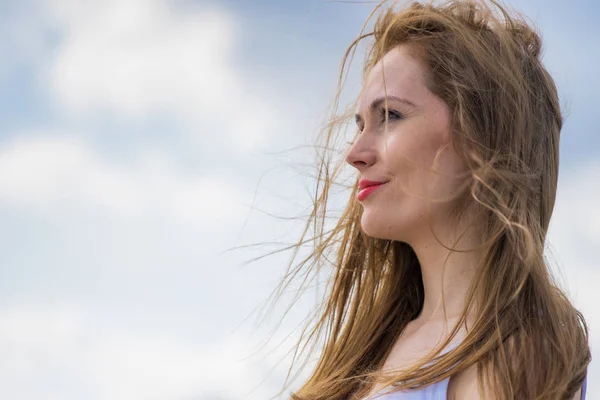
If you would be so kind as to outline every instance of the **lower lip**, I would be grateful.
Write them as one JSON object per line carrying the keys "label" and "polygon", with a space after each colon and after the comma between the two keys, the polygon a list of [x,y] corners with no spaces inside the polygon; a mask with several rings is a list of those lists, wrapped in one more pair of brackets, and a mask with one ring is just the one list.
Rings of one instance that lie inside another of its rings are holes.
{"label": "lower lip", "polygon": [[381,184],[370,186],[361,190],[357,195],[358,202],[363,200],[371,193],[384,184],[383,182],[382,184]]}

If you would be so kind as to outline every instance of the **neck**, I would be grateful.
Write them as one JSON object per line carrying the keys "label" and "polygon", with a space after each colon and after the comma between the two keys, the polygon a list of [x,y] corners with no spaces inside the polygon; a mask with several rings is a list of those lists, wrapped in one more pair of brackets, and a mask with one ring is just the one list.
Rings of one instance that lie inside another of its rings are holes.
{"label": "neck", "polygon": [[423,322],[435,320],[449,320],[459,317],[463,309],[470,284],[475,272],[476,267],[480,260],[478,251],[466,251],[476,248],[475,239],[464,236],[457,245],[454,235],[445,237],[437,235],[441,242],[447,246],[462,251],[452,251],[439,244],[433,236],[415,244],[411,245],[416,254],[420,264],[424,289],[424,304],[422,310],[417,319]]}

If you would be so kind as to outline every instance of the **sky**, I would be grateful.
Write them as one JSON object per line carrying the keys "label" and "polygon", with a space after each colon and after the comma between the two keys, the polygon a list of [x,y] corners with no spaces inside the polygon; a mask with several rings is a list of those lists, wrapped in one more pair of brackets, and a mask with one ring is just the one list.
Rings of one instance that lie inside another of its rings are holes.
{"label": "sky", "polygon": [[[282,217],[301,216],[310,204],[309,145],[335,92],[338,67],[346,46],[357,36],[373,5],[317,0],[294,1],[92,0],[1,0],[0,7],[0,235],[3,244],[0,265],[0,399],[108,399],[265,400],[280,391],[290,359],[288,351],[297,334],[297,326],[315,304],[310,295],[301,298],[280,326],[282,308],[269,313],[260,325],[257,312],[284,273],[290,254],[277,254],[250,264],[246,261],[275,249],[267,243],[296,240],[302,224]],[[593,1],[526,1],[511,4],[535,22],[544,37],[544,61],[557,83],[567,118],[561,136],[561,158],[558,196],[550,231],[550,253],[569,297],[588,319],[593,356],[599,357],[600,335],[597,253],[600,243],[600,116],[596,109],[600,83],[595,66],[600,64],[600,5]],[[600,397],[600,368],[591,363],[588,398]],[[266,242],[263,247],[233,247]]]}

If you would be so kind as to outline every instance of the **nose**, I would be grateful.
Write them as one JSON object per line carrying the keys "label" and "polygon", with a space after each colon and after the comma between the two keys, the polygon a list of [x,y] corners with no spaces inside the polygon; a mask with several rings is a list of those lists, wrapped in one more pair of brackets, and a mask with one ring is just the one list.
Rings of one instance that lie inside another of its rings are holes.
{"label": "nose", "polygon": [[360,171],[364,170],[374,164],[376,160],[376,153],[374,148],[364,143],[366,141],[362,140],[360,135],[354,143],[350,148],[345,158],[346,162]]}

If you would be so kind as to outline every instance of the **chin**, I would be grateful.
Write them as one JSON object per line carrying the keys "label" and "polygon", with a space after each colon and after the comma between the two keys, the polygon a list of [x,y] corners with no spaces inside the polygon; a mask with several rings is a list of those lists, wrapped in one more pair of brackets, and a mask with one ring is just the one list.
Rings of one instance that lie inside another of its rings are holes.
{"label": "chin", "polygon": [[390,239],[391,227],[384,219],[372,218],[367,217],[363,214],[361,221],[361,227],[363,232],[368,236],[379,239]]}
{"label": "chin", "polygon": [[361,230],[368,236],[379,239],[386,240],[404,241],[404,235],[401,233],[409,231],[409,228],[403,224],[394,224],[389,217],[378,215],[369,215],[369,213],[363,213],[361,220]]}

